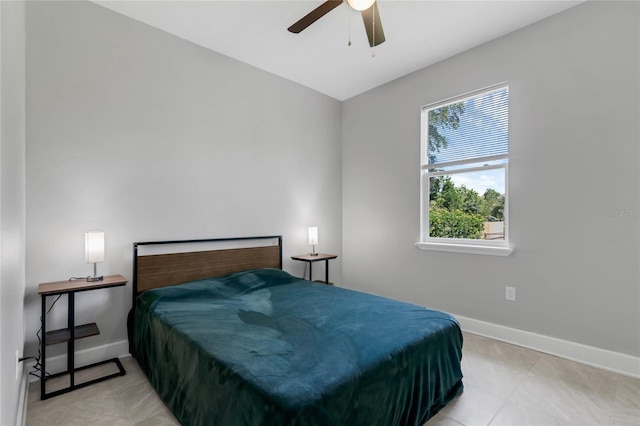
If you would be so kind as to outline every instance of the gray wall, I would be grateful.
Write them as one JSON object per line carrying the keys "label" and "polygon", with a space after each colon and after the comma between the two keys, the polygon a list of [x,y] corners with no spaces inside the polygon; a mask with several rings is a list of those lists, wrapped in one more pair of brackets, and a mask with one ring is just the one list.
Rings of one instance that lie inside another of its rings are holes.
{"label": "gray wall", "polygon": [[[321,251],[341,254],[341,106],[338,101],[301,86],[187,42],[88,2],[27,2],[27,274],[26,337],[33,351],[40,312],[37,283],[89,275],[93,267],[84,263],[84,231],[98,229],[106,232],[106,261],[98,265],[98,273],[132,275],[132,245],[133,241],[283,234],[285,269],[300,275],[305,265],[289,260],[291,255],[309,252],[307,226],[319,226]],[[130,307],[131,289],[127,287],[78,294],[76,301],[77,323],[96,321],[102,334],[79,342],[80,349],[126,339],[125,318]],[[54,327],[66,319],[65,301],[49,314]],[[340,282],[340,261],[331,264],[331,279]]]}
{"label": "gray wall", "polygon": [[[640,205],[639,58],[639,4],[635,2],[588,2],[516,32],[343,102],[343,282],[354,288],[439,308],[459,315],[636,356],[640,355],[639,276]],[[419,238],[419,164],[420,106],[506,81],[510,84],[510,232],[515,251],[509,258],[424,251],[413,246]],[[517,302],[505,302],[505,286],[517,287]],[[609,210],[632,211],[633,216],[608,216]]]}
{"label": "gray wall", "polygon": [[[590,2],[342,103],[86,2],[28,2],[27,7],[27,266],[25,307],[27,352],[34,352],[40,312],[37,283],[90,274],[91,267],[83,263],[83,232],[94,229],[107,231],[107,255],[98,272],[131,276],[132,241],[283,233],[286,257],[307,251],[306,226],[320,227],[320,250],[341,255],[332,266],[332,280],[351,287],[439,308],[461,315],[638,356],[639,218],[606,216],[606,211],[639,209],[638,4]],[[419,236],[419,125],[421,105],[508,80],[511,88],[511,235],[516,252],[507,258],[421,251],[413,247]],[[130,305],[130,288],[81,293],[77,301],[78,321],[97,321],[103,334],[80,342],[81,349],[126,339],[125,317]],[[504,285],[517,286],[518,302],[508,303],[504,300]],[[53,325],[64,323],[64,300],[51,314]],[[285,261],[285,269],[301,275],[303,265]],[[3,334],[5,330],[5,288],[2,284]],[[11,291],[23,292],[20,281]]]}
{"label": "gray wall", "polygon": [[23,354],[24,336],[23,302],[25,291],[25,3],[21,1],[0,2],[0,148],[0,343],[0,425],[11,425],[16,423],[20,382],[16,378],[16,368],[15,353]]}

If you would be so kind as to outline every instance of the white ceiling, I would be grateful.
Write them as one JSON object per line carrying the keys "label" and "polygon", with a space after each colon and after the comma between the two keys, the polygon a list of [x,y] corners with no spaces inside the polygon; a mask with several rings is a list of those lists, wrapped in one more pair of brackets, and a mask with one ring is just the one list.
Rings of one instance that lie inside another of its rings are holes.
{"label": "white ceiling", "polygon": [[[287,28],[325,0],[193,1],[180,0],[143,1],[96,0],[98,4],[205,47],[316,90],[339,100],[343,100],[501,36],[583,2],[559,0],[480,1],[449,1],[422,0],[417,1],[379,0],[378,5],[387,42],[375,47],[375,58],[368,44],[361,16],[344,3],[299,34],[288,33]],[[349,20],[351,25],[351,47],[347,46],[349,35]]]}

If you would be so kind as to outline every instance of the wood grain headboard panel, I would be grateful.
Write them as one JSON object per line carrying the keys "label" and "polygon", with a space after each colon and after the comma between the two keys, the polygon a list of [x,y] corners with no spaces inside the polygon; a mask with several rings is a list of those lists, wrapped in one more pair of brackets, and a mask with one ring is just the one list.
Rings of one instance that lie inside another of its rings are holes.
{"label": "wood grain headboard panel", "polygon": [[[282,268],[282,243],[281,236],[270,236],[268,237],[248,237],[221,239],[134,243],[134,280],[133,299],[146,290],[178,284],[209,277],[218,276],[250,269],[267,268]],[[250,242],[254,240],[259,246],[253,247],[247,247],[171,253],[140,255],[138,249],[142,246],[153,246],[188,245],[192,243],[223,243]],[[264,245],[264,240],[275,240],[277,245]]]}

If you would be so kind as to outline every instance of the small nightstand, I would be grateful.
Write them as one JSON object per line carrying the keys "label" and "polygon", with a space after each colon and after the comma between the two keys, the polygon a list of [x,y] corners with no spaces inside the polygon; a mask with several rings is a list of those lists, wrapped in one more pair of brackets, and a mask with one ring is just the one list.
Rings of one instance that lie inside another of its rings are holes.
{"label": "small nightstand", "polygon": [[320,253],[316,255],[307,254],[305,255],[298,255],[290,257],[294,260],[308,262],[309,266],[309,280],[312,281],[312,263],[319,261],[325,261],[325,275],[326,281],[318,281],[329,285],[333,285],[329,280],[329,260],[337,258],[337,255],[329,254],[322,254]]}
{"label": "small nightstand", "polygon": [[[125,375],[126,372],[118,357],[77,368],[74,363],[75,347],[75,340],[96,335],[100,333],[96,323],[75,326],[75,310],[74,305],[75,293],[80,292],[126,285],[127,279],[120,275],[105,276],[101,281],[88,282],[84,279],[53,282],[39,284],[38,292],[41,296],[42,310],[41,322],[42,326],[41,359],[41,400],[46,399],[115,377]],[[47,296],[68,294],[68,328],[46,332],[46,300]],[[46,345],[67,342],[67,370],[62,372],[49,375],[45,378],[46,352]],[[75,372],[100,365],[109,363],[114,362],[118,368],[119,372],[111,374],[86,382],[75,384],[74,380]],[[46,394],[46,379],[60,376],[69,374],[69,386]]]}

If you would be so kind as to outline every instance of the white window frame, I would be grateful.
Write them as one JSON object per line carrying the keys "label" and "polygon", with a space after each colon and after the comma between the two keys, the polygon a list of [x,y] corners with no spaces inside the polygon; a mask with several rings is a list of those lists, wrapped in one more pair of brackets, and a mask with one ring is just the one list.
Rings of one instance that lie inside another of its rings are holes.
{"label": "white window frame", "polygon": [[[428,161],[428,114],[430,110],[470,99],[484,93],[510,87],[507,83],[502,83],[459,96],[426,105],[421,108],[421,147],[420,156],[421,160],[420,169],[421,180],[420,189],[420,241],[415,243],[418,248],[425,250],[432,250],[485,255],[507,256],[513,252],[513,248],[509,243],[509,186],[508,182],[509,168],[509,154],[492,155],[463,160],[450,161],[436,164],[438,168],[442,168],[502,160],[507,160],[502,163],[443,171],[429,172],[429,168],[434,168]],[[429,236],[429,209],[430,177],[458,174],[493,169],[504,169],[505,175],[505,204],[504,208],[505,236],[503,241],[491,240],[433,237]]]}

